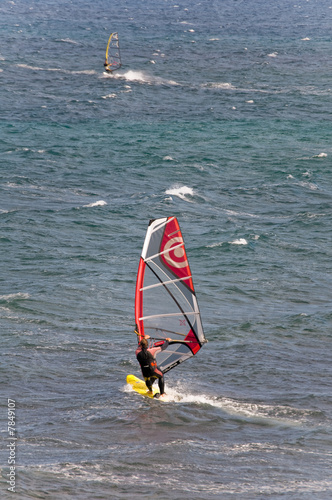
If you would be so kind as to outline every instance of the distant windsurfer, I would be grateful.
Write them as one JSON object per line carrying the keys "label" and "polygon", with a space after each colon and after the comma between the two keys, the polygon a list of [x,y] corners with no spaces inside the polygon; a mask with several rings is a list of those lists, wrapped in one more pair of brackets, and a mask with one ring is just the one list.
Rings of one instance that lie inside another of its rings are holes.
{"label": "distant windsurfer", "polygon": [[168,346],[171,339],[167,338],[162,344],[148,349],[148,342],[149,336],[145,336],[139,343],[138,347],[135,354],[140,364],[145,383],[148,389],[150,394],[153,394],[152,385],[158,378],[158,382],[160,393],[158,396],[162,396],[165,394],[164,389],[164,378],[163,373],[159,369],[155,357],[158,352],[165,350]]}
{"label": "distant windsurfer", "polygon": [[112,73],[112,69],[111,71],[110,66],[107,61],[108,60],[105,60],[104,65],[105,71],[111,73]]}

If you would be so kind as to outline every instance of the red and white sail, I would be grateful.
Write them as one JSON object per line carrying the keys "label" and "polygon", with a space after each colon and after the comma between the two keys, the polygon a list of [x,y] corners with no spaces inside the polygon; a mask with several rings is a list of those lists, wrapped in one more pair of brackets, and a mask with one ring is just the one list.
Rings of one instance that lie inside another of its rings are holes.
{"label": "red and white sail", "polygon": [[137,278],[135,301],[135,319],[140,340],[146,335],[157,340],[168,338],[173,340],[166,349],[157,355],[158,366],[164,373],[180,363],[196,354],[206,341],[203,330],[200,313],[197,301],[190,269],[180,228],[177,219],[173,217],[150,220],[142,251]]}

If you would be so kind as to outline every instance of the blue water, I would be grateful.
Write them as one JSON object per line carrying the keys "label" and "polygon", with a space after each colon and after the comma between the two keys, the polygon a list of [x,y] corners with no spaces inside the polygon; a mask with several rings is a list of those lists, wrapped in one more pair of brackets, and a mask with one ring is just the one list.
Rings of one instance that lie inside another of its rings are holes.
{"label": "blue water", "polygon": [[[332,202],[331,3],[325,0],[273,1],[126,0],[119,2],[76,0],[69,1],[6,0],[0,4],[0,208],[1,440],[1,499],[13,498],[7,482],[8,462],[7,398],[15,400],[17,423],[15,495],[20,499],[152,499],[170,500],[255,499],[330,499],[332,495],[332,465],[331,246]],[[137,266],[149,218],[177,215],[184,236],[208,343],[195,357],[166,374],[166,388],[171,400],[168,404],[144,399],[129,390],[125,382],[127,373],[140,374],[135,355],[134,300]],[[111,76],[102,71],[107,40],[111,31],[119,31],[123,67]]]}

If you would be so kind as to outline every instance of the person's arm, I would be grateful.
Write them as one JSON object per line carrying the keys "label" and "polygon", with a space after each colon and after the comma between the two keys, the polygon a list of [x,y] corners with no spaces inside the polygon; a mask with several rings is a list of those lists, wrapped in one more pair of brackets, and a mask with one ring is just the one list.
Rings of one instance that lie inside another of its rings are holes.
{"label": "person's arm", "polygon": [[152,348],[148,349],[150,353],[154,356],[159,352],[163,351],[164,350],[168,347],[169,343],[169,341],[172,339],[167,338],[163,343],[162,345]]}
{"label": "person's arm", "polygon": [[161,351],[165,350],[168,346],[171,339],[167,338],[166,339],[162,346],[161,347]]}

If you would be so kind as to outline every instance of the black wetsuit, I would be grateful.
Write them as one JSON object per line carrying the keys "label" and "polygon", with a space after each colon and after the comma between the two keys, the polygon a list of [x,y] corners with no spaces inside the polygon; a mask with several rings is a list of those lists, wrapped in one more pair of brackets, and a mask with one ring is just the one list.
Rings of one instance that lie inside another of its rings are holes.
{"label": "black wetsuit", "polygon": [[156,353],[166,349],[169,343],[166,341],[160,346],[154,347],[150,349],[144,349],[139,346],[136,352],[136,357],[140,364],[143,376],[146,384],[149,390],[152,391],[152,386],[155,380],[158,379],[160,394],[164,394],[164,378],[163,374],[158,367],[154,356]]}

